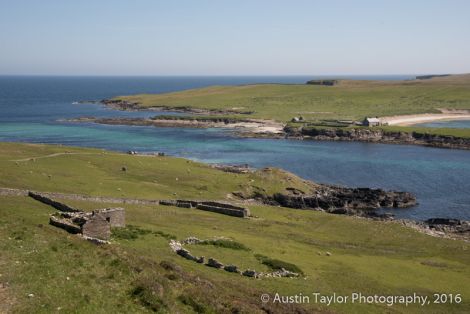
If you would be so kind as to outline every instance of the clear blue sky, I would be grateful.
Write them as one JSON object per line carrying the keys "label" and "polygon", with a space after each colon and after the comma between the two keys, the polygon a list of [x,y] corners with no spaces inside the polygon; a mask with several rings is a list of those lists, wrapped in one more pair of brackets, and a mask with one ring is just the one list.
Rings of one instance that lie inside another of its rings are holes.
{"label": "clear blue sky", "polygon": [[355,1],[323,0],[264,0],[160,0],[0,0],[0,74],[105,75],[259,75],[384,74],[459,73],[470,72],[470,0],[465,0],[382,0]]}

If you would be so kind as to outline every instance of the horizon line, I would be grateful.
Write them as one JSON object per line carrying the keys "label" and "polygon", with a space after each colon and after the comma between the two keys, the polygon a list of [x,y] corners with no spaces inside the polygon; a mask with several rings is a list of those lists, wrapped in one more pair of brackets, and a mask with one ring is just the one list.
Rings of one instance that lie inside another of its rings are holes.
{"label": "horizon line", "polygon": [[312,76],[320,76],[324,77],[329,76],[405,76],[428,75],[461,75],[470,74],[470,72],[453,73],[445,72],[441,73],[433,72],[427,73],[374,73],[366,74],[368,73],[360,74],[0,74],[0,77],[12,76],[19,77],[289,77]]}

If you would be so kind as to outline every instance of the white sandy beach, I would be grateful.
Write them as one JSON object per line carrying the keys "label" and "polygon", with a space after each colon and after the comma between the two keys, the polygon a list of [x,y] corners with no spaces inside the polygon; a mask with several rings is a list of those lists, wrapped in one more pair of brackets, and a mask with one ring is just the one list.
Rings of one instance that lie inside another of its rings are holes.
{"label": "white sandy beach", "polygon": [[388,123],[388,125],[406,126],[411,125],[423,123],[436,121],[451,120],[470,120],[470,113],[442,113],[438,114],[427,114],[407,115],[384,117],[381,118],[382,123]]}

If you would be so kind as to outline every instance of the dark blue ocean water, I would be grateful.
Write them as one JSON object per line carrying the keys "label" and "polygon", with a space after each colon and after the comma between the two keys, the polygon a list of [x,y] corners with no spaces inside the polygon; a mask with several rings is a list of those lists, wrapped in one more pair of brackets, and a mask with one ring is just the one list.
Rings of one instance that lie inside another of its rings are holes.
{"label": "dark blue ocean water", "polygon": [[[61,122],[61,119],[82,116],[142,116],[155,115],[155,112],[126,112],[111,110],[96,104],[72,104],[80,100],[96,100],[119,95],[165,92],[212,85],[265,82],[282,83],[302,83],[315,77],[0,77],[0,141],[12,141],[46,143],[59,143],[69,145],[97,147],[121,151],[134,150],[141,152],[163,151],[169,154],[212,163],[247,163],[255,167],[275,166],[289,170],[305,178],[324,183],[403,190],[415,193],[421,205],[409,209],[389,210],[399,217],[422,219],[433,217],[447,217],[470,219],[470,151],[438,149],[415,146],[372,144],[364,143],[300,141],[292,140],[244,139],[233,137],[230,133],[215,129],[192,129],[80,124]],[[391,77],[360,77],[368,79],[404,79],[412,76],[395,76]]]}

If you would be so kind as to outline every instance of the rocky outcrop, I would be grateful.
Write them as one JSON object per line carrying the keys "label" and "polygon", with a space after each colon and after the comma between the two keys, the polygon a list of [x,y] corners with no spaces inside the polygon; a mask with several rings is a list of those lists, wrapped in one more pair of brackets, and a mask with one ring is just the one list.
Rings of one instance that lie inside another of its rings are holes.
{"label": "rocky outcrop", "polygon": [[243,119],[235,119],[219,117],[210,118],[196,117],[198,118],[188,117],[185,118],[181,117],[174,117],[156,116],[152,118],[105,118],[85,117],[70,119],[66,121],[71,122],[86,122],[110,125],[127,125],[144,126],[167,127],[203,128],[221,127],[225,127],[233,124],[245,122],[252,122],[251,120]]}
{"label": "rocky outcrop", "polygon": [[133,102],[120,99],[105,99],[101,100],[101,104],[103,104],[114,109],[123,110],[147,110],[166,111],[179,112],[201,114],[219,114],[217,115],[226,114],[252,114],[253,111],[238,110],[232,109],[210,109],[194,108],[186,106],[162,106],[144,107],[138,102]]}
{"label": "rocky outcrop", "polygon": [[105,100],[101,100],[101,103],[112,108],[122,110],[135,110],[139,109],[139,103],[135,102],[129,102],[124,100],[118,99],[103,99]]}
{"label": "rocky outcrop", "polygon": [[267,204],[299,209],[308,209],[324,211],[334,214],[350,215],[381,219],[390,219],[392,216],[388,214],[378,214],[375,210],[379,208],[402,208],[414,206],[417,204],[415,196],[408,192],[386,191],[381,189],[361,188],[353,188],[325,185],[319,185],[311,192],[306,193],[297,189],[287,188],[285,192],[281,193],[279,192],[272,195],[258,194],[254,197]]}
{"label": "rocky outcrop", "polygon": [[308,126],[301,127],[293,126],[287,126],[283,129],[288,137],[293,137],[307,139],[339,141],[353,141],[370,142],[392,144],[411,144],[444,148],[470,149],[470,138],[464,138],[447,135],[439,135],[416,132],[388,131],[382,129],[360,128],[319,128]]}
{"label": "rocky outcrop", "polygon": [[228,117],[221,117],[217,115],[207,117],[197,116],[163,116],[162,115],[149,118],[106,118],[84,117],[69,119],[65,121],[72,122],[78,122],[93,123],[113,125],[128,125],[143,126],[166,127],[197,128],[218,128],[231,129],[236,135],[244,137],[283,137],[283,132],[284,124],[273,120],[232,118]]}
{"label": "rocky outcrop", "polygon": [[225,172],[243,174],[248,173],[252,173],[255,171],[252,167],[251,169],[248,164],[242,165],[221,165],[215,164],[217,165],[211,165],[211,167]]}
{"label": "rocky outcrop", "polygon": [[459,239],[470,241],[470,221],[464,220],[444,218],[432,218],[425,221],[399,220],[403,225],[407,226],[432,236]]}

